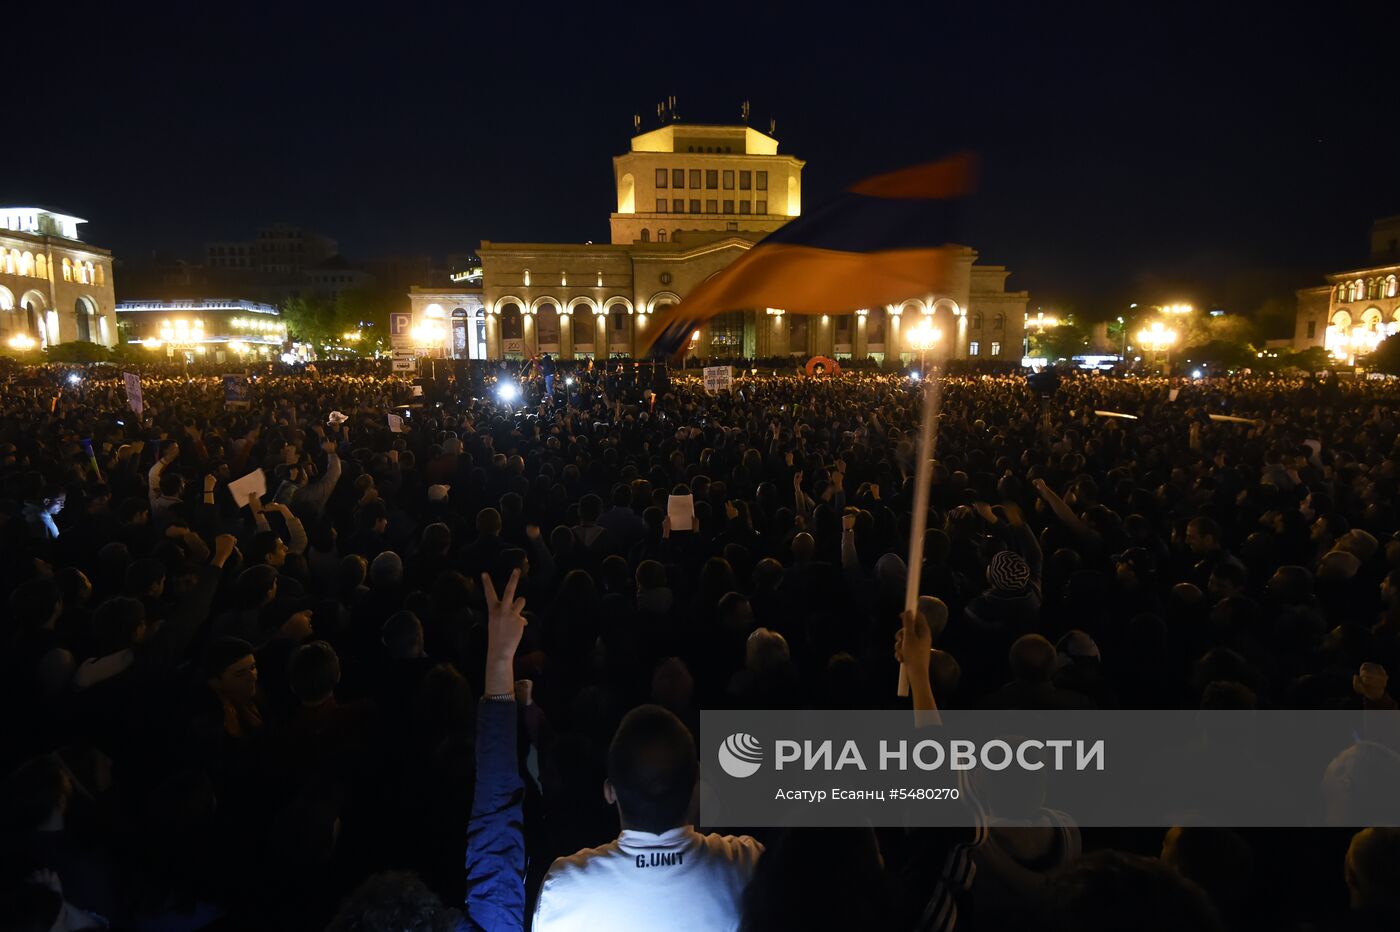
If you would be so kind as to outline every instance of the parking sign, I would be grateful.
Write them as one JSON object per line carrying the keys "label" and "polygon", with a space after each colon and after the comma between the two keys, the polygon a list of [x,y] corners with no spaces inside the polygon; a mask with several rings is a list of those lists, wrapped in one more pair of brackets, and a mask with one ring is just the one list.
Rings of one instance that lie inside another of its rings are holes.
{"label": "parking sign", "polygon": [[412,314],[404,312],[392,312],[389,316],[389,332],[391,346],[395,348],[411,346],[411,328]]}

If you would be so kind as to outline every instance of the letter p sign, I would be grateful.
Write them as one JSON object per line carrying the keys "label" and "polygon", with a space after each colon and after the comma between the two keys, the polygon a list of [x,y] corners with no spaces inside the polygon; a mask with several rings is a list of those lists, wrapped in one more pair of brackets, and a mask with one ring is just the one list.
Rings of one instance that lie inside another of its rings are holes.
{"label": "letter p sign", "polygon": [[411,337],[412,314],[403,312],[394,312],[389,315],[389,333],[391,345],[397,347],[410,345]]}

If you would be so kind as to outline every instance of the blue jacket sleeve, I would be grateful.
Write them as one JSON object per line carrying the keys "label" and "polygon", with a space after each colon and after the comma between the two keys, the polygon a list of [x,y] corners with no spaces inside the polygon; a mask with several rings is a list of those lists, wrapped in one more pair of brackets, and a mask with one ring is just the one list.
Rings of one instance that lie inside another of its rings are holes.
{"label": "blue jacket sleeve", "polygon": [[467,884],[466,907],[470,927],[493,932],[524,929],[525,891],[524,887],[525,853],[522,807],[524,788],[519,772],[516,744],[518,707],[515,703],[481,702],[477,714],[476,784],[468,831],[466,862]]}

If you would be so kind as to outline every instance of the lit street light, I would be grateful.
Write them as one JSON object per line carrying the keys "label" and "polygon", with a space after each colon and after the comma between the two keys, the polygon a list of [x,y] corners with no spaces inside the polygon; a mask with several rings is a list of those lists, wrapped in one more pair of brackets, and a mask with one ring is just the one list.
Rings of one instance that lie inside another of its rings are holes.
{"label": "lit street light", "polygon": [[1157,366],[1159,353],[1168,349],[1175,343],[1178,338],[1177,332],[1166,327],[1159,321],[1155,321],[1137,333],[1136,338],[1139,343],[1153,353],[1153,364]]}
{"label": "lit street light", "polygon": [[933,327],[931,321],[928,317],[924,317],[917,326],[910,331],[909,340],[914,347],[919,350],[921,359],[921,371],[927,371],[926,355],[928,350],[934,346],[941,337],[940,331]]}
{"label": "lit street light", "polygon": [[1029,356],[1031,351],[1030,344],[1031,330],[1033,329],[1037,336],[1043,335],[1045,331],[1059,326],[1061,322],[1055,314],[1047,314],[1042,311],[1037,311],[1034,317],[1027,314],[1025,320],[1023,344],[1023,356]]}

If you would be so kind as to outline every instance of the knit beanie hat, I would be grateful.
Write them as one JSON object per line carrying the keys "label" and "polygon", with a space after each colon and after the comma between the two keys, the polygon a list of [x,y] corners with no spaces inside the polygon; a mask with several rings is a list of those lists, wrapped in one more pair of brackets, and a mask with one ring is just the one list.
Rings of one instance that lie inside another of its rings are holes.
{"label": "knit beanie hat", "polygon": [[987,579],[995,590],[1005,592],[1016,592],[1026,587],[1030,580],[1030,568],[1026,561],[1017,553],[1010,551],[1000,551],[993,557],[987,571]]}

